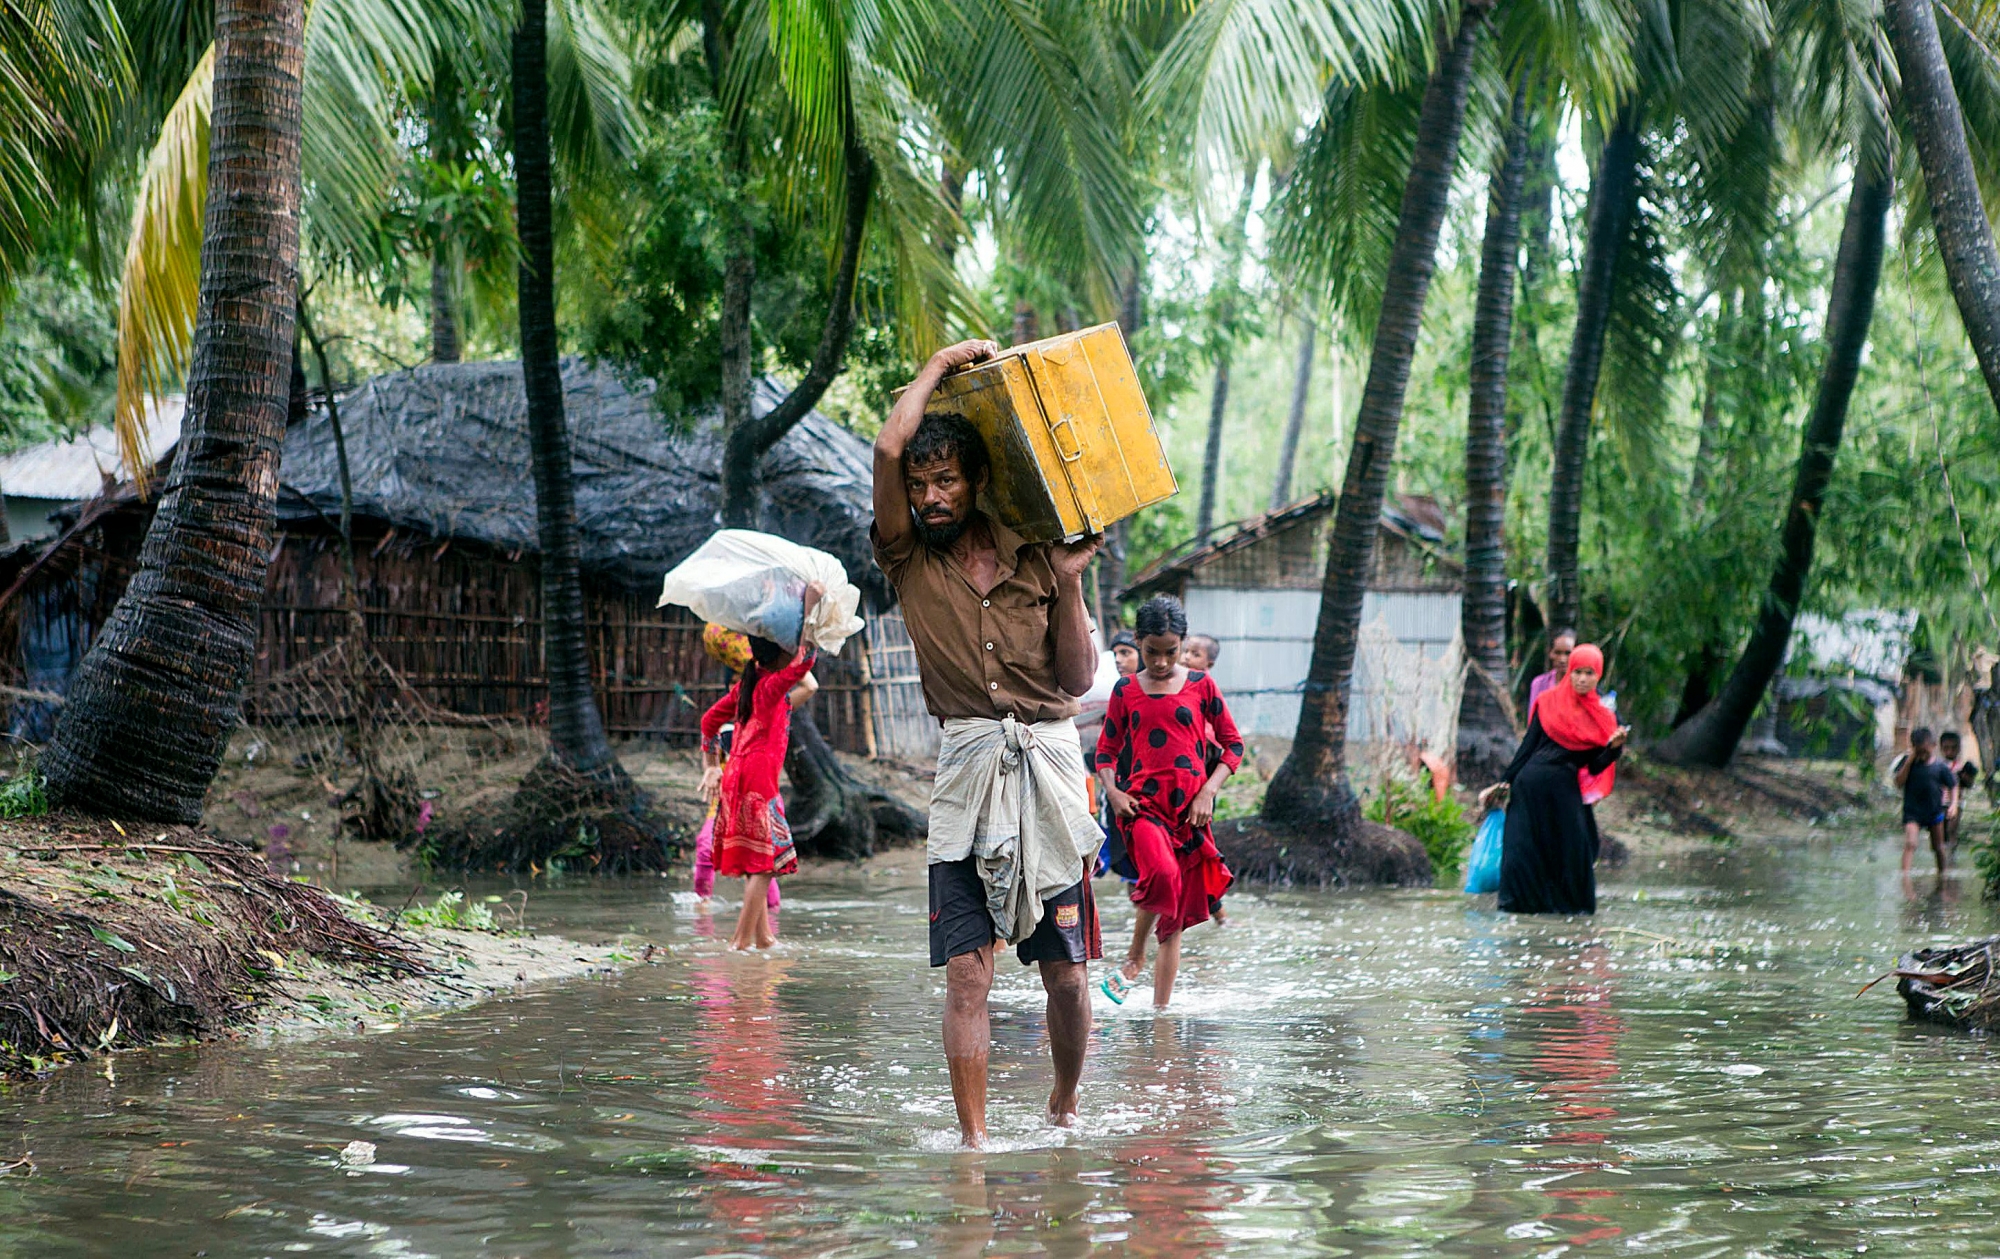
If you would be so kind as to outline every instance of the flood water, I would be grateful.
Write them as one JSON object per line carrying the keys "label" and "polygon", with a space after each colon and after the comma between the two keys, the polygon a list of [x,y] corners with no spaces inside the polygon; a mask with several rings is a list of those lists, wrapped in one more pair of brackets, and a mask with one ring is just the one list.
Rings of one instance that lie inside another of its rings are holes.
{"label": "flood water", "polygon": [[[1995,929],[1971,882],[1904,896],[1890,843],[1855,834],[1809,843],[1743,846],[1611,874],[1596,920],[1512,920],[1448,891],[1233,896],[1229,927],[1194,932],[1172,1014],[1097,1000],[1081,1130],[1057,1133],[1039,1121],[1048,1080],[1038,983],[1009,959],[997,987],[991,1152],[957,1153],[937,1032],[942,974],[928,969],[919,853],[898,876],[852,872],[788,881],[777,956],[729,956],[727,915],[703,915],[667,880],[535,890],[529,920],[582,934],[635,930],[665,946],[661,963],[407,1024],[397,1032],[270,1046],[228,1044],[127,1055],[0,1093],[0,1163],[32,1150],[36,1174],[0,1176],[0,1252],[24,1255],[733,1256],[1020,1255],[1919,1255],[2000,1254],[2000,1057],[1991,1041],[1907,1025],[1890,984],[1855,997],[1906,946]],[[1105,882],[1108,949],[1130,919]],[[377,1146],[374,1164],[346,1167],[339,1152],[354,1140]]]}

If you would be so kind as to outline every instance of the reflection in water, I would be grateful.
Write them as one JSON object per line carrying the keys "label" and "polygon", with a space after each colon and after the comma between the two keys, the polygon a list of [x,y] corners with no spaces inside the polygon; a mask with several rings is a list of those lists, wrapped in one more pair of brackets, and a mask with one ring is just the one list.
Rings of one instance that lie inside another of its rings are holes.
{"label": "reflection in water", "polygon": [[[788,886],[786,940],[771,957],[736,958],[657,880],[537,890],[534,912],[577,933],[637,931],[661,945],[656,965],[406,1024],[395,1034],[273,1045],[231,1043],[131,1055],[0,1092],[0,1164],[33,1150],[35,1176],[0,1175],[0,1255],[282,1255],[867,1259],[895,1255],[1213,1256],[1645,1254],[2000,1254],[1990,1187],[2000,1160],[2000,1055],[1989,1041],[1909,1030],[1893,996],[1852,994],[1918,937],[1991,933],[1996,911],[1975,897],[1904,904],[1890,848],[1868,843],[1750,844],[1608,879],[1596,921],[1503,918],[1442,890],[1270,895],[1233,906],[1229,931],[1204,936],[1186,1007],[1169,1019],[1099,1004],[1080,1130],[1056,1133],[1039,1122],[1048,1068],[1033,974],[1006,974],[995,1005],[1010,1050],[993,1088],[1002,1139],[986,1154],[955,1153],[937,1028],[941,991],[924,953],[921,861],[894,887],[848,871]],[[380,1144],[374,1166],[344,1167],[338,1152],[357,1138]]]}
{"label": "reflection in water", "polygon": [[769,1240],[767,1221],[799,1187],[790,1176],[771,1170],[779,1152],[797,1144],[810,1130],[798,1121],[801,1100],[789,1085],[788,1044],[793,1030],[776,997],[790,960],[767,956],[708,957],[694,964],[692,978],[699,1018],[690,1042],[699,1074],[693,1118],[707,1133],[700,1147],[721,1157],[698,1166],[708,1179],[707,1205],[739,1242],[760,1243]]}
{"label": "reflection in water", "polygon": [[1522,1012],[1535,1048],[1527,1076],[1540,1084],[1540,1096],[1561,1117],[1547,1124],[1546,1143],[1566,1151],[1562,1156],[1530,1164],[1530,1183],[1561,1206],[1541,1216],[1576,1246],[1617,1238],[1623,1230],[1588,1207],[1604,1208],[1616,1195],[1612,1189],[1588,1184],[1588,1173],[1612,1169],[1614,1162],[1606,1157],[1607,1128],[1618,1116],[1609,1085],[1618,1074],[1617,1048],[1625,1027],[1612,1006],[1612,964],[1603,946],[1593,944],[1563,958],[1557,965],[1557,974],[1537,991]]}
{"label": "reflection in water", "polygon": [[1128,1255],[1193,1258],[1222,1252],[1222,1241],[1210,1217],[1227,1203],[1219,1167],[1206,1150],[1221,1122],[1220,1103],[1227,1090],[1226,1065],[1213,1042],[1214,1026],[1162,1017],[1153,1022],[1144,1052],[1136,1056],[1121,1084],[1154,1100],[1151,1114],[1138,1133],[1120,1145],[1115,1157],[1130,1168],[1123,1196],[1125,1217],[1104,1239],[1122,1241]]}

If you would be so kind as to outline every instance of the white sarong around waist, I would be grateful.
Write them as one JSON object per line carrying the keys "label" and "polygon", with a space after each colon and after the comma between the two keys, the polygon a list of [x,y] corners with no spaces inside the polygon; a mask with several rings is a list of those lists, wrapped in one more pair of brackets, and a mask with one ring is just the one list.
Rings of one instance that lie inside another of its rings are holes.
{"label": "white sarong around waist", "polygon": [[1070,718],[1026,724],[1010,715],[999,719],[959,718],[945,720],[931,804],[927,857],[932,864],[975,857],[998,938],[1012,943],[1026,938],[1040,922],[1044,900],[1078,883],[1104,837],[1089,811],[1086,773],[1075,723]]}

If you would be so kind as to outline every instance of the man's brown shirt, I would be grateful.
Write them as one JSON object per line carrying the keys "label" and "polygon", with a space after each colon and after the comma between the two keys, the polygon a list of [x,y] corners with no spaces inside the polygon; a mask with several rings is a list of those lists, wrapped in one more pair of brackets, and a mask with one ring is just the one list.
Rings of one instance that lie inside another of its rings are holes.
{"label": "man's brown shirt", "polygon": [[963,569],[947,554],[930,549],[914,530],[898,543],[885,546],[871,527],[876,562],[895,586],[918,661],[927,709],[939,719],[970,717],[997,718],[1011,712],[1018,720],[1034,722],[1075,716],[1080,705],[1058,685],[1049,618],[1057,600],[1057,581],[1045,544],[1029,545],[1009,528],[988,517],[987,523],[996,544],[999,581],[991,591],[981,595]]}

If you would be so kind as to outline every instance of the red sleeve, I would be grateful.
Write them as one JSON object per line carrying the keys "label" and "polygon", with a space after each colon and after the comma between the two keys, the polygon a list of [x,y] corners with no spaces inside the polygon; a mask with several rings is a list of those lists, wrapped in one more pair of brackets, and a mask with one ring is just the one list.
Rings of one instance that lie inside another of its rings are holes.
{"label": "red sleeve", "polygon": [[1210,725],[1221,752],[1221,762],[1229,767],[1233,773],[1240,768],[1244,749],[1242,739],[1219,689],[1211,677],[1204,680],[1208,694],[1203,699],[1203,713]]}
{"label": "red sleeve", "polygon": [[1095,765],[1116,765],[1117,757],[1129,737],[1129,707],[1125,698],[1126,684],[1122,679],[1114,687],[1105,715],[1095,749]]}
{"label": "red sleeve", "polygon": [[817,660],[817,649],[809,644],[801,648],[792,661],[774,673],[768,674],[760,684],[760,689],[767,680],[782,691],[788,691],[812,669]]}
{"label": "red sleeve", "polygon": [[724,694],[703,715],[700,725],[703,750],[712,750],[723,725],[730,723],[734,718],[738,701],[738,685],[733,683]]}

